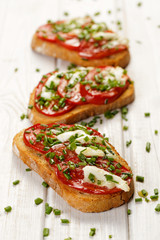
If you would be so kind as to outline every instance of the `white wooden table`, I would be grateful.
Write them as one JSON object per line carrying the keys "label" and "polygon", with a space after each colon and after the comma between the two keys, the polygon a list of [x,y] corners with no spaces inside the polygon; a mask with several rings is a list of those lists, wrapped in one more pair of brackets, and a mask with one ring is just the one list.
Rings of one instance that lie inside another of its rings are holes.
{"label": "white wooden table", "polygon": [[[101,240],[109,239],[110,234],[114,240],[141,240],[160,239],[160,213],[155,212],[154,208],[160,201],[136,203],[134,199],[138,196],[137,191],[145,189],[152,195],[155,187],[160,188],[160,27],[160,0],[143,0],[142,5],[137,7],[138,0],[118,0],[33,0],[0,0],[0,69],[1,73],[0,86],[0,199],[0,240],[36,240],[43,239],[43,227],[50,228],[50,234],[46,239],[62,240],[70,236],[74,240],[90,240],[89,233],[91,227],[96,227],[96,234],[93,239]],[[61,60],[57,60],[34,53],[30,47],[31,38],[36,28],[50,19],[54,20],[66,18],[63,12],[68,12],[70,17],[84,16],[86,14],[93,16],[96,11],[102,13],[94,19],[98,21],[106,21],[111,28],[128,37],[130,41],[131,61],[127,69],[130,75],[135,82],[136,98],[134,103],[129,106],[128,123],[121,119],[120,113],[110,120],[104,119],[103,124],[94,126],[109,137],[110,141],[128,162],[132,168],[134,175],[142,175],[145,179],[144,183],[135,182],[135,194],[133,199],[127,204],[107,212],[94,214],[81,213],[70,206],[50,188],[46,189],[41,184],[43,180],[32,171],[26,172],[26,166],[12,152],[12,138],[21,129],[30,126],[29,120],[20,120],[21,114],[26,112],[30,92],[39,81],[42,75],[57,67],[65,69],[68,63]],[[53,213],[46,216],[44,211],[45,202],[63,211],[62,216],[57,218]],[[42,205],[36,206],[33,200],[40,196],[44,201]],[[60,223],[61,217],[69,219],[71,223],[65,226]],[[145,149],[146,142],[151,142],[151,150],[148,154]],[[12,206],[12,212],[7,214],[3,209],[8,205]],[[17,179],[21,180],[19,185],[13,186],[12,182]],[[132,139],[130,147],[126,148],[126,141]],[[144,112],[151,112],[151,117],[144,117]],[[120,31],[116,21],[121,21],[122,29]],[[124,125],[130,126],[128,131],[122,131]],[[132,212],[131,216],[126,215],[128,207]],[[159,130],[159,135],[154,134],[155,129]],[[35,72],[36,68],[40,68],[40,72]],[[17,73],[13,70],[18,67]]]}

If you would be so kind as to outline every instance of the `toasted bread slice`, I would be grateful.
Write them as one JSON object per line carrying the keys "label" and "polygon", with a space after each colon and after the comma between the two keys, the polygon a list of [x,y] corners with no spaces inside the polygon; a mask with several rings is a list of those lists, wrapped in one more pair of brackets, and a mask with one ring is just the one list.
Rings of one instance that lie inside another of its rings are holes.
{"label": "toasted bread slice", "polygon": [[[119,206],[129,201],[133,194],[134,190],[133,183],[133,178],[129,185],[130,189],[128,192],[120,191],[115,193],[102,195],[90,194],[79,191],[64,184],[59,180],[53,169],[45,159],[44,155],[38,156],[37,151],[25,145],[23,141],[23,137],[24,129],[14,137],[13,142],[13,150],[18,157],[26,164],[32,169],[40,175],[44,180],[46,182],[70,205],[75,208],[83,212],[100,212],[108,210]],[[131,170],[127,163],[115,150],[113,146],[109,144],[111,148],[118,156],[118,160],[115,160],[122,165],[128,170]]]}
{"label": "toasted bread slice", "polygon": [[72,110],[62,115],[54,117],[44,115],[37,111],[35,107],[34,108],[34,104],[35,88],[34,90],[31,94],[29,102],[29,105],[33,105],[33,108],[28,110],[28,114],[30,121],[34,124],[38,123],[42,123],[45,124],[54,122],[59,123],[71,124],[95,115],[101,114],[107,111],[108,110],[112,110],[118,108],[120,108],[130,103],[134,100],[134,85],[130,84],[128,88],[118,99],[111,103],[103,105],[88,104],[79,106],[77,106]]}
{"label": "toasted bread slice", "polygon": [[45,41],[39,38],[38,38],[36,34],[34,34],[31,45],[32,49],[37,52],[44,55],[51,56],[56,58],[60,58],[76,64],[79,65],[86,67],[89,66],[93,66],[93,67],[109,65],[114,66],[118,66],[123,67],[123,68],[127,66],[130,60],[130,57],[129,50],[125,50],[121,52],[114,54],[111,55],[111,56],[100,59],[87,60],[83,60],[79,55],[77,51],[71,50],[68,49],[57,44]]}

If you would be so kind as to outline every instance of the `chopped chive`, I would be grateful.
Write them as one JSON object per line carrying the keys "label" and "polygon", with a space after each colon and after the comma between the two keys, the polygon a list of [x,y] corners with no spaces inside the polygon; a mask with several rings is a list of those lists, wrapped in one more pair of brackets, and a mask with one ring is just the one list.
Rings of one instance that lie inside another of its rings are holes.
{"label": "chopped chive", "polygon": [[131,145],[132,141],[133,140],[128,140],[130,141],[126,141],[126,146],[129,147]]}
{"label": "chopped chive", "polygon": [[135,198],[135,202],[142,202],[142,198]]}
{"label": "chopped chive", "polygon": [[151,144],[152,143],[148,142],[146,144],[146,151],[149,152],[150,152]]}
{"label": "chopped chive", "polygon": [[145,201],[147,202],[151,201],[147,198],[145,198]]}
{"label": "chopped chive", "polygon": [[29,142],[33,145],[34,144],[33,140],[30,139]]}
{"label": "chopped chive", "polygon": [[107,10],[109,11],[106,13],[111,14],[111,10]]}
{"label": "chopped chive", "polygon": [[55,215],[61,215],[61,210],[57,209],[54,209],[53,211]]}
{"label": "chopped chive", "polygon": [[15,68],[14,71],[17,72],[18,70],[18,68]]}
{"label": "chopped chive", "polygon": [[122,166],[120,163],[117,163],[116,167],[120,169]]}
{"label": "chopped chive", "polygon": [[94,16],[96,16],[100,15],[100,12],[96,12],[95,14],[94,12]]}
{"label": "chopped chive", "polygon": [[123,126],[123,130],[126,131],[128,130],[128,126]]}
{"label": "chopped chive", "polygon": [[39,70],[37,67],[36,72],[40,72],[40,68]]}
{"label": "chopped chive", "polygon": [[158,135],[158,130],[155,130],[155,135]]}
{"label": "chopped chive", "polygon": [[30,168],[26,168],[26,172],[32,171]]}
{"label": "chopped chive", "polygon": [[29,105],[28,108],[28,109],[32,109],[33,107],[33,105]]}
{"label": "chopped chive", "polygon": [[60,172],[62,169],[60,165],[58,164],[57,163],[57,167]]}
{"label": "chopped chive", "polygon": [[150,117],[150,113],[148,112],[143,114],[146,116],[144,117]]}
{"label": "chopped chive", "polygon": [[20,180],[15,180],[13,183],[13,185],[16,185],[20,183]]}
{"label": "chopped chive", "polygon": [[24,120],[26,116],[27,115],[23,114],[20,116],[21,120]]}
{"label": "chopped chive", "polygon": [[72,240],[72,238],[70,237],[66,238],[63,240]]}
{"label": "chopped chive", "polygon": [[158,195],[153,195],[151,196],[150,197],[152,201],[157,201],[159,197]]}
{"label": "chopped chive", "polygon": [[49,236],[49,228],[44,228],[43,231],[43,237],[45,237]]}
{"label": "chopped chive", "polygon": [[144,197],[146,197],[148,194],[148,192],[144,189],[142,189],[141,192]]}
{"label": "chopped chive", "polygon": [[34,200],[35,204],[38,205],[42,203],[43,201],[43,199],[39,198],[38,198]]}
{"label": "chopped chive", "polygon": [[142,176],[136,176],[136,181],[139,182],[144,182],[144,177]]}
{"label": "chopped chive", "polygon": [[11,206],[8,206],[3,209],[7,212],[11,212],[12,208]]}
{"label": "chopped chive", "polygon": [[50,206],[49,205],[47,202],[45,205],[45,214],[49,215],[52,211],[53,208]]}
{"label": "chopped chive", "polygon": [[112,235],[109,235],[109,239],[113,238],[112,237]]}
{"label": "chopped chive", "polygon": [[71,222],[67,219],[61,219],[61,223],[64,223],[67,224]]}
{"label": "chopped chive", "polygon": [[157,188],[154,189],[154,194],[157,195],[159,194],[159,192]]}
{"label": "chopped chive", "polygon": [[109,111],[109,110],[105,112],[104,115],[107,119],[112,119],[118,112],[118,110]]}
{"label": "chopped chive", "polygon": [[93,184],[95,181],[95,174],[94,176],[91,172],[88,177],[88,178]]}
{"label": "chopped chive", "polygon": [[138,2],[137,5],[139,7],[143,6],[142,5],[142,2]]}
{"label": "chopped chive", "polygon": [[156,206],[155,211],[160,212],[160,204],[156,204],[158,205]]}
{"label": "chopped chive", "polygon": [[86,101],[85,97],[81,97],[81,101],[84,102]]}
{"label": "chopped chive", "polygon": [[89,236],[94,236],[96,233],[96,228],[91,228],[90,231]]}
{"label": "chopped chive", "polygon": [[68,12],[64,12],[64,15],[67,16],[70,14]]}
{"label": "chopped chive", "polygon": [[131,215],[131,209],[128,209],[127,212],[128,215]]}
{"label": "chopped chive", "polygon": [[143,189],[144,190],[138,191],[138,194],[139,196],[144,198],[145,197],[149,194],[148,193],[147,191]]}
{"label": "chopped chive", "polygon": [[46,188],[48,188],[50,186],[44,181],[43,180],[42,185]]}

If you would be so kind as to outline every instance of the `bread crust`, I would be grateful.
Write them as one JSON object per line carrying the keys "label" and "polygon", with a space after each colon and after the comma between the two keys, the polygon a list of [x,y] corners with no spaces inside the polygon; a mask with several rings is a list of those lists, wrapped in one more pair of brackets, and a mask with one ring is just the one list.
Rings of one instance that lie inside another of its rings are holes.
{"label": "bread crust", "polygon": [[45,55],[63,59],[76,64],[79,65],[86,67],[91,66],[95,67],[100,66],[108,66],[106,65],[125,67],[127,66],[130,60],[130,56],[129,51],[128,49],[118,53],[114,54],[111,55],[111,56],[100,59],[87,60],[83,60],[79,55],[77,51],[67,49],[57,44],[42,40],[43,39],[38,38],[36,32],[33,36],[31,44],[32,49],[37,52]]}
{"label": "bread crust", "polygon": [[[46,182],[70,205],[75,208],[83,212],[100,212],[108,210],[119,206],[129,201],[132,196],[134,191],[133,180],[131,180],[130,187],[130,191],[128,192],[121,191],[116,193],[100,195],[84,193],[68,186],[62,183],[57,177],[53,169],[45,159],[44,156],[37,156],[38,152],[25,145],[23,141],[23,137],[24,129],[14,137],[13,142],[13,150],[18,157],[27,165],[41,176],[44,180]],[[125,160],[117,153],[112,145],[110,145],[112,149],[118,154],[118,162],[122,164],[126,168],[130,171],[130,168]]]}
{"label": "bread crust", "polygon": [[134,85],[130,84],[128,88],[118,99],[111,103],[103,105],[87,104],[79,106],[76,106],[75,108],[68,112],[62,115],[54,117],[48,116],[45,115],[36,110],[35,106],[34,105],[35,88],[31,94],[30,96],[29,105],[33,105],[33,109],[28,109],[28,116],[31,122],[34,124],[38,123],[47,124],[55,122],[58,123],[72,124],[92,116],[104,113],[108,110],[112,110],[118,108],[120,108],[130,103],[134,100],[135,95],[134,94]]}

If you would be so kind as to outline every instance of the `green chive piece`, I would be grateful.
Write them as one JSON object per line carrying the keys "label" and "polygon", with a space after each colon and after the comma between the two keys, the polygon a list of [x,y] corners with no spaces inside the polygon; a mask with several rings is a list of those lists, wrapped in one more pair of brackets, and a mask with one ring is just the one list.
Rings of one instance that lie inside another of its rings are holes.
{"label": "green chive piece", "polygon": [[67,16],[70,14],[68,12],[64,12],[64,15]]}
{"label": "green chive piece", "polygon": [[147,197],[148,196],[148,192],[144,189],[141,190],[142,196],[143,197]]}
{"label": "green chive piece", "polygon": [[20,180],[15,180],[13,183],[13,185],[16,185],[20,183]]}
{"label": "green chive piece", "polygon": [[156,206],[155,211],[160,212],[160,204],[156,204],[158,205]]}
{"label": "green chive piece", "polygon": [[132,141],[133,140],[128,140],[130,141],[126,141],[126,146],[129,147],[131,145]]}
{"label": "green chive piece", "polygon": [[144,177],[142,176],[136,176],[136,181],[139,182],[144,182]]}
{"label": "green chive piece", "polygon": [[112,235],[109,235],[109,239],[113,238],[112,237]]}
{"label": "green chive piece", "polygon": [[142,202],[142,198],[135,198],[135,202]]}
{"label": "green chive piece", "polygon": [[11,212],[12,208],[11,206],[8,206],[3,209],[7,212]]}
{"label": "green chive piece", "polygon": [[20,116],[21,120],[24,120],[26,116],[27,115],[23,114]]}
{"label": "green chive piece", "polygon": [[42,185],[46,188],[48,188],[50,186],[44,181],[43,180]]}
{"label": "green chive piece", "polygon": [[114,111],[106,111],[104,114],[104,115],[107,119],[111,119],[119,112],[117,110],[112,110]]}
{"label": "green chive piece", "polygon": [[140,2],[136,4],[138,5],[136,6],[141,7],[142,6],[142,2]]}
{"label": "green chive piece", "polygon": [[149,152],[150,152],[151,144],[152,143],[148,142],[146,144],[146,151]]}
{"label": "green chive piece", "polygon": [[147,198],[145,198],[145,201],[147,202],[151,201]]}
{"label": "green chive piece", "polygon": [[154,194],[157,195],[159,194],[159,192],[157,188],[154,189]]}
{"label": "green chive piece", "polygon": [[28,109],[32,109],[33,107],[33,105],[29,105],[28,108]]}
{"label": "green chive piece", "polygon": [[155,135],[158,135],[158,130],[155,130]]}
{"label": "green chive piece", "polygon": [[32,171],[30,168],[26,168],[26,172]]}
{"label": "green chive piece", "polygon": [[152,201],[157,201],[159,197],[158,195],[153,195],[151,196],[150,197]]}
{"label": "green chive piece", "polygon": [[128,215],[131,215],[131,209],[128,209],[127,212]]}
{"label": "green chive piece", "polygon": [[44,228],[43,231],[43,237],[45,237],[49,236],[49,228]]}
{"label": "green chive piece", "polygon": [[36,72],[40,72],[40,68],[39,70],[37,67]]}
{"label": "green chive piece", "polygon": [[66,238],[63,240],[72,240],[72,238],[70,237]]}
{"label": "green chive piece", "polygon": [[150,117],[150,113],[148,112],[146,113],[144,113],[145,118],[146,117]]}
{"label": "green chive piece", "polygon": [[128,126],[123,126],[123,130],[126,131],[128,130]]}
{"label": "green chive piece", "polygon": [[51,206],[50,207],[48,203],[45,203],[45,214],[49,215],[52,211],[53,208]]}
{"label": "green chive piece", "polygon": [[17,72],[18,70],[18,68],[15,68],[14,71]]}
{"label": "green chive piece", "polygon": [[94,176],[91,172],[88,177],[88,178],[93,184],[95,181],[95,174]]}
{"label": "green chive piece", "polygon": [[67,224],[71,222],[67,219],[61,219],[61,223],[64,223]]}
{"label": "green chive piece", "polygon": [[61,215],[61,210],[57,209],[54,209],[53,211],[55,215]]}
{"label": "green chive piece", "polygon": [[100,12],[96,12],[95,14],[94,12],[94,16],[96,16],[100,15]]}
{"label": "green chive piece", "polygon": [[39,198],[38,198],[34,200],[35,204],[38,205],[42,203],[43,201],[43,199]]}
{"label": "green chive piece", "polygon": [[96,233],[96,228],[91,228],[90,231],[89,236],[94,236]]}

